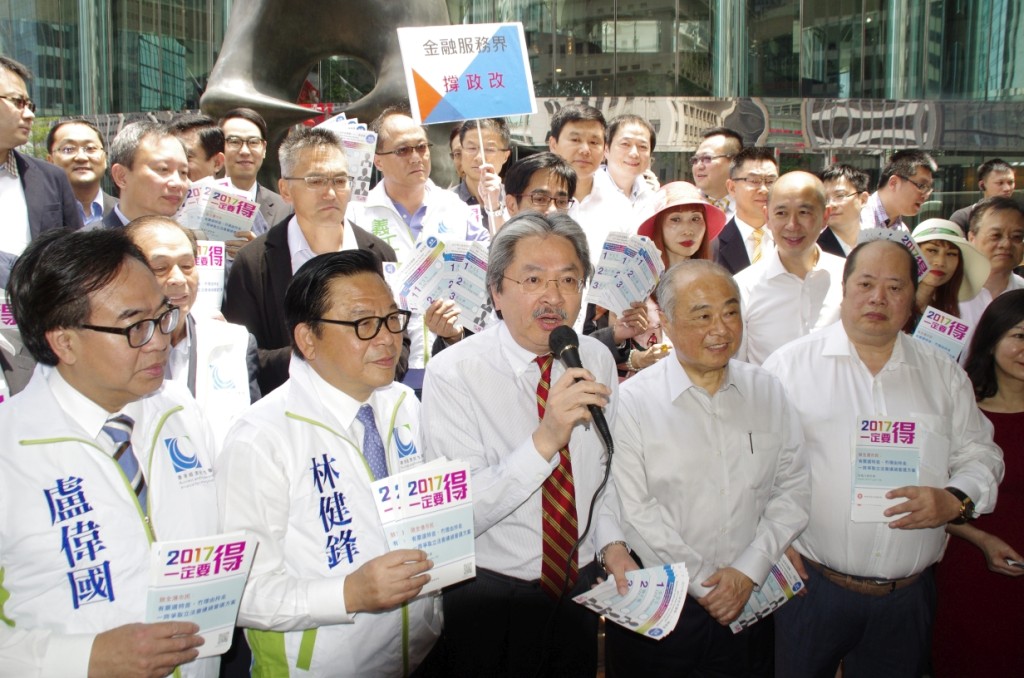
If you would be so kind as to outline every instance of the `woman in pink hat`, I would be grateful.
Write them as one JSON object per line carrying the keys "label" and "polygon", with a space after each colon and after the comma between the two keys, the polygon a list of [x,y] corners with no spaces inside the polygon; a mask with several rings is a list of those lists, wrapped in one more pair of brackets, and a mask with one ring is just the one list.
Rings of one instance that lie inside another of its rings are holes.
{"label": "woman in pink hat", "polygon": [[724,213],[705,199],[697,187],[687,182],[679,181],[666,184],[659,191],[653,212],[638,227],[638,234],[651,238],[659,249],[666,268],[685,259],[712,259],[712,243],[722,230],[726,221]]}
{"label": "woman in pink hat", "polygon": [[[652,211],[638,227],[638,234],[650,238],[659,249],[665,268],[689,258],[712,259],[712,243],[722,230],[726,221],[724,213],[705,199],[694,185],[683,181],[667,183],[658,190]],[[625,376],[649,366],[669,353],[660,333],[660,324],[654,322],[656,312],[653,301],[649,299],[649,315],[652,319],[652,325],[649,332],[632,340],[633,344],[628,359],[620,373]]]}

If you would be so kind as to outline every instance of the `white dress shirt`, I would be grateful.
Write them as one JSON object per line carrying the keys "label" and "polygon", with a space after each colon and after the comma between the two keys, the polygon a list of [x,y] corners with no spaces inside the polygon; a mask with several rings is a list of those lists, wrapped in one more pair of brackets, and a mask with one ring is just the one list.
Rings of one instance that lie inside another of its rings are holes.
{"label": "white dress shirt", "polygon": [[807,522],[810,497],[808,469],[803,450],[800,422],[777,378],[760,368],[732,359],[722,386],[713,396],[694,384],[672,355],[628,379],[621,387],[619,411],[614,430],[617,445],[612,470],[622,505],[625,539],[648,567],[685,561],[690,577],[689,594],[700,598],[711,591],[700,584],[722,567],[735,567],[760,587],[772,567]]}
{"label": "white dress shirt", "polygon": [[[959,304],[960,310],[960,318],[969,325],[969,329],[965,336],[965,344],[959,360],[961,365],[965,365],[973,335],[982,315],[993,300],[991,292],[983,286],[977,296],[970,300]],[[1024,289],[1024,278],[1011,272],[1007,287],[1001,294],[1011,291]]]}
{"label": "white dress shirt", "polygon": [[[317,256],[310,246],[297,221],[297,217],[293,215],[287,225],[287,240],[289,249],[292,272],[294,276],[302,265]],[[343,232],[342,242],[338,251],[354,250],[358,248],[355,236],[347,237],[348,233]],[[338,228],[344,228],[344,224],[340,224]]]}
{"label": "white dress shirt", "polygon": [[794,544],[800,553],[835,570],[857,576],[892,580],[919,573],[938,560],[946,540],[945,528],[917,529],[892,529],[885,523],[855,523],[851,521],[852,472],[858,417],[914,418],[919,422],[921,459],[919,485],[933,487],[955,486],[973,499],[980,513],[992,512],[1004,470],[1001,450],[992,442],[993,427],[975,404],[973,390],[964,372],[944,353],[902,333],[898,334],[890,359],[877,375],[872,375],[849,340],[841,321],[830,327],[797,340],[775,352],[763,367],[778,375],[801,419],[811,471],[810,523]]}
{"label": "white dress shirt", "polygon": [[613,231],[621,231],[635,233],[641,219],[634,210],[629,200],[618,188],[606,172],[599,171],[594,173],[594,180],[591,192],[581,200],[574,201],[567,213],[582,227],[587,238],[591,262],[596,266],[608,234]]}
{"label": "white dress shirt", "polygon": [[824,252],[816,245],[818,256],[814,268],[803,279],[785,269],[777,250],[773,250],[754,264],[736,274],[735,280],[741,291],[744,330],[743,343],[737,358],[760,366],[772,352],[790,341],[832,324],[839,319],[839,309],[842,298],[842,277],[845,259]]}
{"label": "white dress shirt", "polygon": [[3,216],[3,222],[0,226],[0,252],[5,252],[17,256],[21,254],[31,240],[28,211],[24,190],[20,178],[4,171],[0,173],[0,212]]}
{"label": "white dress shirt", "polygon": [[[468,461],[471,467],[477,565],[522,580],[535,581],[541,576],[542,532],[541,485],[558,464],[558,454],[546,462],[533,444],[532,436],[539,423],[536,394],[540,371],[535,355],[517,344],[503,321],[444,350],[428,363],[424,385],[421,424],[427,461],[443,456]],[[573,473],[580,535],[584,531],[591,499],[602,478],[607,457],[595,427],[575,426],[568,445]],[[580,546],[578,559],[581,568],[594,558],[596,552],[611,542],[624,539],[619,524],[618,501],[612,478],[598,500],[589,536]],[[606,346],[587,336],[580,336],[581,363],[613,391],[605,411],[610,427],[616,417],[617,368]],[[566,369],[557,359],[552,367],[551,384],[556,384]]]}

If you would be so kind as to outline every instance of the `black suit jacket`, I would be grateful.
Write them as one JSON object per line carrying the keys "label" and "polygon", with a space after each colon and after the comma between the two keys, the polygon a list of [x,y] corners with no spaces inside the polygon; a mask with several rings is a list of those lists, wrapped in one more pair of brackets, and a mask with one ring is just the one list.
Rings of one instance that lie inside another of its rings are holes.
{"label": "black suit jacket", "polygon": [[838,238],[831,228],[826,227],[821,233],[816,243],[826,252],[844,258],[847,256],[842,247]]}
{"label": "black suit jacket", "polygon": [[255,200],[260,206],[259,210],[268,225],[275,225],[291,216],[293,212],[292,207],[277,193],[257,183],[257,188]]}
{"label": "black suit jacket", "polygon": [[79,230],[83,224],[78,211],[77,202],[65,172],[60,168],[41,160],[12,151],[14,154],[25,196],[28,213],[31,238],[34,239],[44,232],[57,229]]}
{"label": "black suit jacket", "polygon": [[733,275],[748,267],[751,263],[747,253],[744,240],[735,222],[735,218],[731,218],[726,224],[722,231],[713,243],[713,250],[715,261],[726,268]]}
{"label": "black suit jacket", "polygon": [[[266,233],[256,238],[240,250],[230,270],[222,311],[226,320],[246,326],[257,342],[259,357],[259,386],[262,394],[268,394],[287,380],[291,348],[291,339],[284,314],[285,293],[292,277],[290,252],[287,237],[289,217],[276,224]],[[355,226],[346,224],[346,235],[354,236],[359,249],[370,251],[382,262],[397,260],[394,250],[384,241]],[[408,348],[403,348],[405,367],[408,362]],[[400,366],[399,372],[404,375],[404,367]]]}

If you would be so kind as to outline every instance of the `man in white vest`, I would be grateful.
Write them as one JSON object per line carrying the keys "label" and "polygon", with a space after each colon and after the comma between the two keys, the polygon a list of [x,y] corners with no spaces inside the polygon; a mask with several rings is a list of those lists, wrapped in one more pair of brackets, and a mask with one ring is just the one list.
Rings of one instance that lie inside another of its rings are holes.
{"label": "man in white vest", "polygon": [[220,658],[197,659],[198,626],[188,621],[145,623],[151,541],[193,538],[218,533],[217,507],[211,457],[213,438],[193,398],[179,385],[163,382],[171,334],[180,320],[180,311],[168,302],[141,253],[120,230],[46,234],[33,241],[14,265],[8,290],[21,336],[40,366],[25,389],[0,409],[0,623],[0,676],[163,676],[180,667],[182,677],[216,677]]}
{"label": "man in white vest", "polygon": [[218,463],[217,477],[221,514],[228,530],[248,530],[260,543],[240,607],[239,625],[244,627],[254,660],[252,675],[330,677],[410,675],[424,661],[441,632],[440,596],[418,597],[433,565],[423,550],[390,550],[378,515],[372,482],[423,463],[418,401],[409,388],[393,381],[410,312],[398,309],[376,256],[362,249],[317,255],[300,268],[287,289],[283,311],[293,338],[288,380],[253,406],[230,431]]}
{"label": "man in white vest", "polygon": [[126,233],[142,251],[169,301],[179,308],[182,317],[171,336],[171,347],[166,378],[185,384],[203,410],[219,445],[236,417],[261,396],[257,381],[258,358],[255,340],[244,326],[192,313],[199,291],[199,269],[196,263],[198,248],[194,234],[170,218],[153,215],[136,219],[126,227]]}

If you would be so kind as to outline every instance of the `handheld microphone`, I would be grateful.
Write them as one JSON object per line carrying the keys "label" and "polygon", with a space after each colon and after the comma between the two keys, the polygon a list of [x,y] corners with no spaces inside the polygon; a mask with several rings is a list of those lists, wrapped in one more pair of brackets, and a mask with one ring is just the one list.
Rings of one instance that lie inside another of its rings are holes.
{"label": "handheld microphone", "polygon": [[[549,336],[549,347],[553,354],[562,361],[565,366],[571,368],[582,368],[581,360],[578,349],[579,339],[575,330],[571,327],[563,325],[554,329]],[[591,414],[594,423],[609,452],[612,450],[612,439],[606,419],[601,408],[592,404],[587,406]]]}

